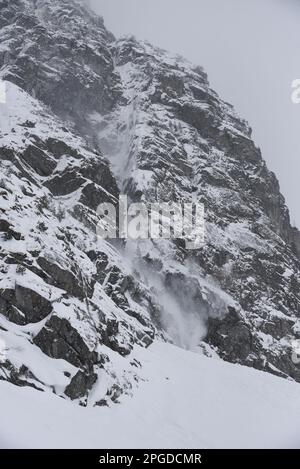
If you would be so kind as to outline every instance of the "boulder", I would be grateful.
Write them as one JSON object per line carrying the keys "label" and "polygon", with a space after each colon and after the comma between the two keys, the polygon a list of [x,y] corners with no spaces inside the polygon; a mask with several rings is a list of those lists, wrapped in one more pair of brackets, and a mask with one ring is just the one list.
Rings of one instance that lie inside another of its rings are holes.
{"label": "boulder", "polygon": [[91,370],[94,364],[102,364],[104,360],[95,352],[90,351],[84,340],[80,334],[70,323],[67,319],[53,315],[34,339],[33,342],[47,355],[52,358],[59,359],[64,359],[76,367],[87,370]]}
{"label": "boulder", "polygon": [[36,323],[46,318],[52,311],[52,303],[35,291],[27,287],[16,284],[15,289],[0,289],[0,313],[7,317],[10,321],[20,325],[24,325],[32,323]]}
{"label": "boulder", "polygon": [[72,400],[78,399],[86,396],[93,386],[97,380],[97,375],[94,373],[88,374],[80,370],[76,374],[71,380],[70,384],[65,388],[65,394]]}
{"label": "boulder", "polygon": [[48,176],[52,173],[56,166],[56,162],[51,158],[47,154],[37,147],[33,145],[29,145],[26,149],[22,156],[23,160],[25,160],[39,175],[44,176]]}

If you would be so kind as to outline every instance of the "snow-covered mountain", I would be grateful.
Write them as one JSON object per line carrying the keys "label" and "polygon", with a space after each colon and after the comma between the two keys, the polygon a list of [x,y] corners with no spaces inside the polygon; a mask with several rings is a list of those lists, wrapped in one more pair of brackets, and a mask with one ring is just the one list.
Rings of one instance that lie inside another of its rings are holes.
{"label": "snow-covered mountain", "polygon": [[[6,89],[6,99],[0,106],[0,339],[0,379],[21,386],[29,386],[86,405],[109,406],[123,398],[122,394],[135,395],[145,379],[153,380],[152,373],[147,378],[147,347],[158,351],[158,341],[170,342],[181,348],[257,369],[300,382],[300,368],[292,357],[292,340],[300,336],[300,233],[290,225],[289,213],[275,176],[267,168],[260,151],[253,142],[249,125],[211,89],[205,71],[185,60],[130,37],[117,40],[106,29],[102,19],[76,0],[0,0],[0,78]],[[102,202],[116,202],[120,192],[134,201],[161,202],[202,202],[206,209],[206,243],[199,249],[190,252],[181,241],[155,240],[107,242],[96,237],[97,207]],[[236,366],[236,374],[250,372],[249,376],[265,376]],[[181,351],[180,363],[191,354]],[[192,358],[193,366],[198,367],[198,359]]]}

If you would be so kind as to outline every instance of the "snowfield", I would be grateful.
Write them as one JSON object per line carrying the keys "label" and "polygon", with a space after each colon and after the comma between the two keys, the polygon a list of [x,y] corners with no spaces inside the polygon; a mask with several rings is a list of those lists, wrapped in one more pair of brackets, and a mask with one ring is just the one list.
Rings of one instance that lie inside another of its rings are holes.
{"label": "snowfield", "polygon": [[300,388],[299,384],[242,366],[229,364],[218,359],[209,358],[160,342],[155,342],[149,349],[135,348],[130,358],[143,362],[140,372],[144,380],[134,392],[133,397],[123,396],[120,403],[108,407],[90,407],[84,408],[58,397],[26,388],[16,387],[6,382],[0,382],[0,448],[168,448],[300,448]]}

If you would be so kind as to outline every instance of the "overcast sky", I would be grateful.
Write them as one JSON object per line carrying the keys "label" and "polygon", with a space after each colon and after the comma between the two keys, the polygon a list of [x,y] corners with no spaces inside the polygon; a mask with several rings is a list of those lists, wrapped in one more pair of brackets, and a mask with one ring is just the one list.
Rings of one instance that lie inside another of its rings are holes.
{"label": "overcast sky", "polygon": [[300,208],[298,204],[300,189],[298,180],[300,167],[300,104],[296,105],[291,102],[291,85],[293,80],[300,77],[300,0],[89,0],[92,7],[104,17],[106,25],[117,37],[131,33],[140,39],[145,39],[158,46],[182,55],[205,68],[212,86],[224,99],[234,104],[240,115],[248,120],[254,131],[254,139],[261,149],[270,169],[274,171],[279,179],[281,188],[291,212],[292,222],[300,228]]}

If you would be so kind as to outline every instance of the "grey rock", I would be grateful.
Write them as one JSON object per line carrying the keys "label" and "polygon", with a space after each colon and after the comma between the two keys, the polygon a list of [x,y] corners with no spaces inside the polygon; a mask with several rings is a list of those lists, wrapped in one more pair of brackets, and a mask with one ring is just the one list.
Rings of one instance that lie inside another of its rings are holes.
{"label": "grey rock", "polygon": [[0,290],[0,312],[11,321],[17,324],[24,325],[32,323],[36,323],[47,317],[52,311],[52,305],[50,301],[29,288],[16,284],[15,289],[5,289]]}
{"label": "grey rock", "polygon": [[87,374],[80,370],[76,374],[71,380],[70,384],[65,388],[65,394],[72,400],[78,399],[87,396],[88,392],[90,391],[97,380],[97,374]]}
{"label": "grey rock", "polygon": [[92,296],[93,290],[93,284],[83,285],[81,280],[72,272],[70,270],[64,269],[57,264],[49,261],[43,257],[39,257],[37,260],[38,265],[44,270],[51,279],[50,283],[61,289],[65,290],[67,292],[71,295],[82,299],[88,296],[88,297]]}
{"label": "grey rock", "polygon": [[53,316],[50,319],[34,339],[33,342],[47,355],[56,359],[63,359],[77,367],[87,370],[92,370],[94,364],[102,365],[103,359],[95,352],[91,352],[81,336],[78,332],[66,319]]}
{"label": "grey rock", "polygon": [[33,145],[29,145],[26,149],[21,158],[32,167],[39,175],[44,176],[48,176],[52,173],[55,168],[57,163],[51,158],[47,154],[37,147]]}

